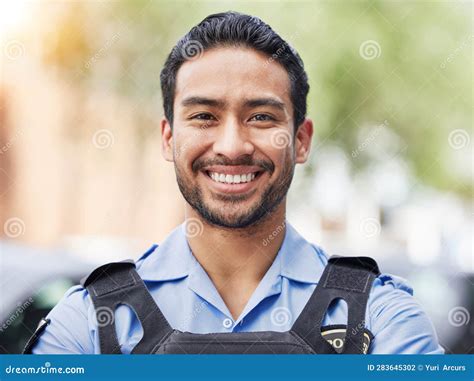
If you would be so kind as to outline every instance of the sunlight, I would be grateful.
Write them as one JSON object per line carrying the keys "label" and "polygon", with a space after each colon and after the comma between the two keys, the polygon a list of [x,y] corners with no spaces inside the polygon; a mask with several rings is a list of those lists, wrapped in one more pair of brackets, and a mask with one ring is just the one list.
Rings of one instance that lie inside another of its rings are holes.
{"label": "sunlight", "polygon": [[6,37],[8,33],[14,31],[21,26],[27,15],[31,9],[34,3],[33,1],[17,0],[5,0],[0,2],[0,40]]}

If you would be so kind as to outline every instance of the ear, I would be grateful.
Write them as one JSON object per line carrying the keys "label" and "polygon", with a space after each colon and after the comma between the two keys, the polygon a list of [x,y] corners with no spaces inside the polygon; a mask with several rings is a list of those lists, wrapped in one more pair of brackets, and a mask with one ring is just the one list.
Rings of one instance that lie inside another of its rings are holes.
{"label": "ear", "polygon": [[313,123],[311,119],[306,118],[299,126],[295,136],[295,159],[296,163],[305,163],[309,157],[313,132]]}
{"label": "ear", "polygon": [[161,141],[162,149],[162,154],[165,160],[172,162],[174,161],[173,158],[173,141],[171,125],[170,124],[166,118],[163,118],[160,123],[161,125],[162,143]]}

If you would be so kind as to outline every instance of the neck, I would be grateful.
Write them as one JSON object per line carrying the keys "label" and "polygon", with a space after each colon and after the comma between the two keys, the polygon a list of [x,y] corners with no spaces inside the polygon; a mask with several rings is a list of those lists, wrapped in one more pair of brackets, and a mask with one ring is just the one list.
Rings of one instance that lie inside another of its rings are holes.
{"label": "neck", "polygon": [[247,228],[237,229],[228,229],[217,226],[210,225],[187,204],[186,209],[186,219],[199,219],[202,223],[202,234],[188,234],[188,243],[195,257],[208,274],[215,284],[235,281],[253,284],[258,284],[274,260],[283,241],[286,229],[285,223],[286,205],[284,200],[271,215],[260,222]]}

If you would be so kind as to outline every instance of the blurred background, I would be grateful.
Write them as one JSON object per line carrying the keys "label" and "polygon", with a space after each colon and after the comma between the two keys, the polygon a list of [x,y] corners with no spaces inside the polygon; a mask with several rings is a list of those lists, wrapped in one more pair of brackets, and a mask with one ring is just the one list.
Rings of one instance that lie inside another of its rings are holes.
{"label": "blurred background", "polygon": [[69,288],[96,265],[115,259],[137,258],[154,243],[158,243],[184,219],[184,202],[175,183],[173,166],[161,158],[159,121],[163,114],[158,73],[175,42],[208,14],[234,9],[260,17],[301,53],[310,81],[308,116],[314,120],[315,134],[310,162],[298,167],[289,196],[288,219],[307,239],[323,247],[329,254],[374,256],[383,271],[406,277],[433,321],[447,353],[474,353],[473,176],[473,3],[468,1],[345,1],[277,2],[219,1],[24,1],[4,0],[0,2],[0,353],[18,353],[39,321]]}

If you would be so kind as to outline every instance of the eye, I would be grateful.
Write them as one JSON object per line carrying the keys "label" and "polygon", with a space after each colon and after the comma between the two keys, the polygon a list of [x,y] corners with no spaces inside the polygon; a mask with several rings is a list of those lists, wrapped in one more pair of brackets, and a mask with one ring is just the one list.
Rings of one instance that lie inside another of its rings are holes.
{"label": "eye", "polygon": [[275,119],[269,115],[265,114],[256,114],[249,120],[262,121],[274,121]]}
{"label": "eye", "polygon": [[204,120],[215,120],[214,116],[208,113],[199,113],[201,114],[197,114],[191,117],[191,119]]}

